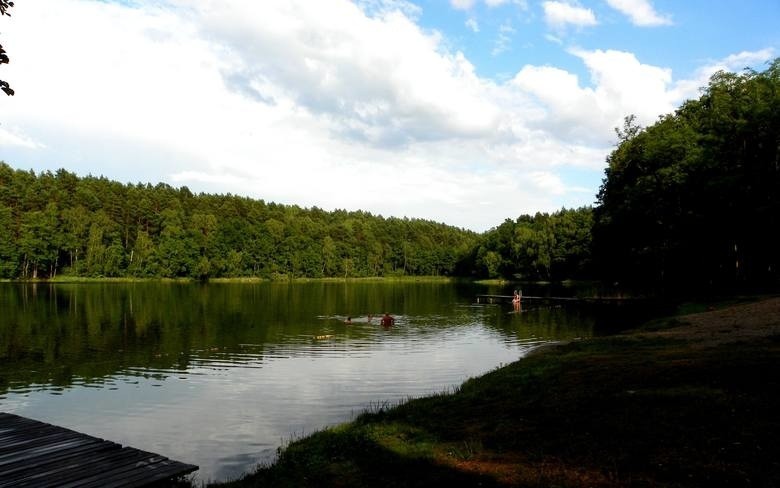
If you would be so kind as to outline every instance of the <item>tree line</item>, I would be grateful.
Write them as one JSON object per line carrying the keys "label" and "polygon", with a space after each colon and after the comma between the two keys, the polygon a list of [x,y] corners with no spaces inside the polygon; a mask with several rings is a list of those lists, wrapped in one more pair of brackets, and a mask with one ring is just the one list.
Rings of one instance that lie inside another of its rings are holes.
{"label": "tree line", "polygon": [[175,188],[165,184],[123,184],[100,177],[79,177],[63,169],[53,173],[16,170],[0,162],[0,277],[14,279],[52,278],[59,274],[95,277],[189,277],[201,279],[212,277],[351,277],[407,275],[452,275],[458,262],[468,253],[477,237],[474,232],[426,220],[375,216],[366,212],[332,211],[271,203],[233,195],[193,194],[187,187]]}
{"label": "tree line", "polygon": [[590,208],[519,217],[516,222],[509,221],[482,235],[456,227],[420,219],[385,218],[365,212],[332,211],[271,203],[233,195],[194,194],[186,187],[174,188],[166,184],[124,184],[101,177],[80,177],[63,169],[53,172],[19,171],[0,161],[0,278],[13,279],[53,278],[60,274],[91,277],[190,277],[200,279],[212,277],[352,277],[420,275],[551,279],[583,275],[588,268],[591,216]]}
{"label": "tree line", "polygon": [[764,285],[777,283],[780,251],[780,235],[777,231],[780,220],[780,61],[778,57],[762,73],[747,69],[741,74],[720,72],[712,76],[699,99],[687,101],[676,112],[664,116],[647,128],[637,127],[632,117],[627,118],[624,128],[618,131],[619,144],[607,159],[608,166],[594,211],[593,250],[601,277],[624,281],[641,281],[666,287]]}

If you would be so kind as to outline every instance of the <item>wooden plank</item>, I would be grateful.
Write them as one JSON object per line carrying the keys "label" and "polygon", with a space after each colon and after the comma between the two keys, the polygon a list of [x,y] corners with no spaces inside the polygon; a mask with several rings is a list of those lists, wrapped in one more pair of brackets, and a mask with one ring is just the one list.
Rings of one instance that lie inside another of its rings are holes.
{"label": "wooden plank", "polygon": [[7,439],[22,436],[30,436],[38,433],[53,432],[64,430],[47,424],[38,425],[20,424],[10,427],[7,431],[0,435],[0,439]]}
{"label": "wooden plank", "polygon": [[[521,295],[521,301],[531,300],[548,301],[569,301],[592,302],[613,302],[636,301],[642,300],[642,298],[634,297],[566,297],[544,296],[535,296]],[[513,299],[514,295],[501,295],[479,294],[478,293],[477,298],[498,299]]]}
{"label": "wooden plank", "polygon": [[81,446],[87,444],[92,444],[99,441],[93,439],[73,438],[75,439],[65,440],[53,444],[49,444],[42,446],[37,446],[27,449],[20,450],[14,453],[9,454],[0,458],[0,466],[10,464],[39,456],[46,453],[53,453],[65,449],[69,449]]}
{"label": "wooden plank", "polygon": [[80,438],[83,439],[83,435],[77,433],[67,432],[55,432],[53,433],[36,437],[20,437],[12,439],[4,443],[0,444],[0,464],[7,455],[18,452],[23,449],[30,449],[44,445],[51,445],[56,443]]}
{"label": "wooden plank", "polygon": [[[130,488],[142,487],[147,484],[147,480],[151,480],[152,483],[170,479],[188,474],[196,470],[197,466],[186,465],[170,460],[163,463],[158,463],[155,467],[154,473],[148,473],[146,480],[142,480],[137,476],[128,480],[124,480],[121,484],[113,485],[108,486]],[[191,466],[188,468],[182,469],[182,466]]]}
{"label": "wooden plank", "polygon": [[143,466],[144,471],[137,471],[129,476],[122,475],[118,475],[104,479],[102,484],[98,484],[88,485],[82,488],[123,488],[141,486],[149,482],[154,482],[170,478],[177,475],[184,475],[195,470],[182,471],[182,468],[188,466],[181,463],[165,459],[158,462]]}
{"label": "wooden plank", "polygon": [[7,413],[0,412],[0,488],[32,486],[36,487],[53,486],[92,486],[96,487],[111,486],[142,486],[193,472],[199,467],[168,459],[163,456],[129,447],[123,447],[118,444],[60,427]]}
{"label": "wooden plank", "polygon": [[[133,458],[127,458],[127,462],[118,462],[109,466],[103,466],[101,471],[95,471],[95,474],[83,477],[72,483],[62,485],[62,488],[76,487],[76,486],[84,488],[91,487],[101,487],[108,483],[121,479],[129,478],[133,472],[150,465],[168,459],[163,457],[133,449],[137,457]],[[147,474],[145,471],[141,473],[145,478]]]}
{"label": "wooden plank", "polygon": [[52,452],[44,452],[40,453],[36,456],[32,456],[1,466],[4,473],[19,469],[20,466],[33,466],[53,462],[70,457],[82,455],[81,453],[88,453],[115,450],[121,447],[117,444],[104,441],[100,442],[86,442],[82,445],[69,449],[62,449]]}
{"label": "wooden plank", "polygon": [[[107,444],[99,444],[82,447],[74,450],[61,452],[51,457],[43,456],[25,463],[17,463],[17,465],[3,471],[3,481],[8,480],[22,479],[32,473],[37,473],[46,470],[52,470],[65,465],[72,464],[74,458],[82,458],[87,457],[92,460],[102,456],[106,456],[121,449],[118,444],[111,443]],[[0,488],[6,485],[2,482],[0,482]]]}
{"label": "wooden plank", "polygon": [[[23,482],[19,482],[16,486],[35,486],[43,484],[54,483],[59,486],[69,482],[82,480],[85,477],[105,471],[106,467],[112,463],[132,462],[127,453],[120,450],[97,456],[93,459],[86,459],[70,458],[69,463],[61,465],[55,468],[38,473],[34,473],[26,477]],[[134,460],[142,459],[141,455]]]}
{"label": "wooden plank", "polygon": [[140,451],[136,452],[131,448],[123,448],[118,451],[94,459],[72,459],[71,463],[54,470],[34,474],[12,486],[35,486],[52,483],[58,486],[68,486],[69,482],[75,486],[82,486],[88,478],[93,477],[100,480],[115,466],[121,467],[132,466],[148,457],[148,454]]}

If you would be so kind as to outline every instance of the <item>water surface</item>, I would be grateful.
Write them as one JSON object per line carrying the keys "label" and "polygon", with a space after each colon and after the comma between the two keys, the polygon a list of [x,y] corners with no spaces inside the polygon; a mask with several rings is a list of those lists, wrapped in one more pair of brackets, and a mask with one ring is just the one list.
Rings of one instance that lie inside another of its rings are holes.
{"label": "water surface", "polygon": [[[316,283],[204,284],[149,283],[133,284],[0,284],[0,410],[48,422],[197,465],[200,480],[223,480],[238,476],[260,462],[272,461],[278,446],[295,437],[350,419],[362,410],[412,397],[448,390],[471,377],[517,359],[532,348],[549,341],[592,336],[599,314],[576,307],[536,307],[515,314],[510,304],[475,304],[476,293],[511,293],[507,290],[446,283]],[[378,316],[386,310],[397,318],[394,328],[381,328]],[[347,316],[354,317],[351,325],[343,323]]]}

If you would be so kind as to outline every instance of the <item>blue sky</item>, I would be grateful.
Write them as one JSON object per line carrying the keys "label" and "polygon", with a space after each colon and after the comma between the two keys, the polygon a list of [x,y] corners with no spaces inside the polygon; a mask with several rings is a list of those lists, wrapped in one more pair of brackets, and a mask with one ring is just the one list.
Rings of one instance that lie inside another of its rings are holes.
{"label": "blue sky", "polygon": [[[422,26],[444,32],[454,47],[464,52],[481,76],[496,78],[511,76],[524,64],[547,64],[563,67],[587,79],[587,72],[577,60],[566,54],[565,46],[576,45],[584,49],[618,49],[632,52],[645,63],[672,68],[676,76],[689,77],[700,65],[725,58],[737,51],[756,51],[780,44],[780,2],[769,0],[738,2],[731,0],[672,0],[647,2],[661,15],[669,19],[669,23],[653,27],[635,26],[629,17],[616,10],[604,1],[570,3],[592,11],[597,21],[596,26],[581,28],[567,28],[563,34],[552,29],[544,21],[543,2],[506,2],[492,7],[482,1],[474,1],[470,8],[456,9],[449,2],[438,0],[416,2],[423,9],[419,19]],[[510,26],[512,31],[504,29],[503,33],[509,40],[500,53],[496,53],[503,26]],[[549,35],[558,37],[564,44],[558,45],[547,39]],[[475,32],[469,25],[476,25],[480,32]]]}
{"label": "blue sky", "polygon": [[40,170],[65,168],[80,175],[101,175],[124,182],[165,182],[199,191],[239,194],[287,204],[367,210],[377,214],[426,218],[481,231],[524,213],[593,204],[614,139],[613,129],[630,113],[646,125],[698,94],[711,74],[720,69],[738,71],[747,66],[759,69],[780,54],[780,4],[777,0],[717,1],[691,0],[317,0],[177,0],[157,1],[38,0],[17,3],[10,18],[0,18],[0,38],[12,61],[0,73],[16,90],[15,97],[0,97],[0,159],[17,168]]}

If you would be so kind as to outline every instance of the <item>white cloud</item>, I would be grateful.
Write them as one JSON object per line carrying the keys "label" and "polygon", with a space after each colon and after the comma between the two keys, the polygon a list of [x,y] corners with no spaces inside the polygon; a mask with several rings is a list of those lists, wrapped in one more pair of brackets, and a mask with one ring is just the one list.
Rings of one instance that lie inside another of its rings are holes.
{"label": "white cloud", "polygon": [[461,10],[467,10],[473,7],[477,0],[450,0],[450,3],[453,8]]}
{"label": "white cloud", "polygon": [[597,21],[595,15],[591,9],[587,9],[570,3],[550,0],[542,3],[546,23],[553,28],[560,29],[568,25],[572,25],[581,27],[597,25]]}
{"label": "white cloud", "polygon": [[549,193],[556,195],[563,195],[566,191],[566,187],[558,176],[554,173],[543,171],[537,171],[529,174],[528,177],[531,183],[543,191]]}
{"label": "white cloud", "polygon": [[492,56],[497,56],[509,50],[512,40],[511,35],[515,33],[515,30],[509,21],[506,21],[500,25],[498,35],[494,42],[494,46],[491,52]]}
{"label": "white cloud", "polygon": [[591,74],[591,86],[585,86],[576,75],[556,67],[525,66],[512,81],[513,85],[524,91],[534,94],[548,110],[536,123],[548,131],[590,144],[605,144],[605,137],[613,127],[618,126],[625,115],[635,114],[644,125],[657,120],[658,115],[672,111],[677,101],[670,70],[643,64],[631,53],[611,50],[572,50],[571,53],[581,59]]}
{"label": "white cloud", "polygon": [[772,48],[766,48],[758,51],[744,51],[730,55],[716,63],[708,67],[709,69],[738,71],[750,66],[766,63],[772,60],[775,56],[775,50]]}
{"label": "white cloud", "polygon": [[[271,95],[256,88],[266,86],[283,87],[284,95],[290,102],[325,120],[332,130],[355,141],[391,146],[401,146],[423,138],[437,139],[443,137],[477,137],[494,130],[498,113],[495,107],[481,95],[484,82],[475,75],[473,67],[462,54],[445,52],[437,34],[427,34],[403,14],[396,12],[370,18],[348,2],[332,2],[327,5],[306,3],[306,8],[286,8],[287,2],[263,2],[201,8],[199,19],[210,37],[221,40],[222,46],[230,54],[231,64],[223,69],[223,76],[239,91],[263,99]],[[273,27],[258,31],[257,20],[264,19]]]}
{"label": "white cloud", "polygon": [[475,33],[479,33],[480,31],[479,25],[477,21],[473,18],[469,18],[465,23],[466,26]]}
{"label": "white cloud", "polygon": [[0,127],[0,147],[7,146],[16,146],[29,149],[36,149],[44,147],[43,145],[26,136],[4,128]]}
{"label": "white cloud", "polygon": [[668,16],[657,13],[649,0],[607,0],[607,3],[613,8],[628,16],[633,24],[639,26],[654,26],[671,25],[673,20]]}
{"label": "white cloud", "polygon": [[748,67],[754,67],[772,60],[776,56],[774,48],[766,48],[756,51],[744,51],[730,55],[720,60],[716,60],[698,68],[691,78],[678,81],[675,85],[674,91],[675,99],[679,102],[689,99],[698,98],[700,89],[706,86],[709,82],[710,77],[718,71],[739,72]]}
{"label": "white cloud", "polygon": [[549,33],[544,35],[545,39],[556,44],[561,45],[563,44],[563,40]]}
{"label": "white cloud", "polygon": [[[408,0],[354,0],[354,3],[362,9],[366,13],[371,16],[385,13],[397,11],[401,12],[408,17],[412,19],[418,19],[422,12],[422,8]],[[172,0],[175,1],[182,1],[180,0]]]}
{"label": "white cloud", "polygon": [[[511,3],[518,6],[522,10],[528,10],[527,0],[484,0],[485,5],[491,8],[500,6]],[[460,10],[469,10],[475,6],[478,0],[450,0],[450,5],[454,8]]]}

